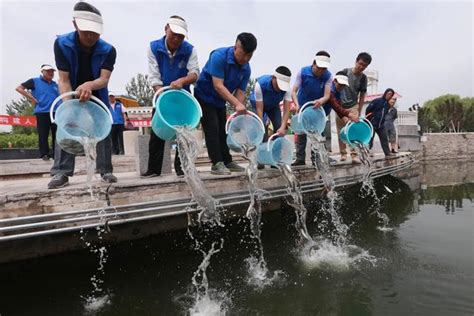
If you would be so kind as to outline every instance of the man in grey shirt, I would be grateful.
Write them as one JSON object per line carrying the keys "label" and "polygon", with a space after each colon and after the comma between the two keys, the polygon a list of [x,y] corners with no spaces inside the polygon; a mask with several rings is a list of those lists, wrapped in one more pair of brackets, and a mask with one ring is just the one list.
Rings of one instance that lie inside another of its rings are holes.
{"label": "man in grey shirt", "polygon": [[[346,68],[341,70],[348,76],[349,86],[345,86],[341,94],[341,105],[346,109],[359,116],[362,110],[367,89],[367,77],[363,72],[372,61],[372,57],[366,52],[362,52],[357,56],[355,64],[353,68]],[[339,136],[339,145],[341,157],[341,161],[347,160],[346,144],[341,141]],[[336,123],[338,136],[342,127],[344,127],[345,123],[342,119],[336,116]],[[360,160],[354,150],[351,150],[352,163],[360,163]]]}

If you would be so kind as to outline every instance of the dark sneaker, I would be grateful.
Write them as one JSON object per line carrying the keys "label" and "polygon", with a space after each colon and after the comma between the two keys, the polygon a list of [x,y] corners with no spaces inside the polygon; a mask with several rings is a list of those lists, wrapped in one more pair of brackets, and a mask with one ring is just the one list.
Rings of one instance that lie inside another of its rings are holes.
{"label": "dark sneaker", "polygon": [[301,160],[296,160],[290,165],[293,166],[304,166],[305,164],[305,162]]}
{"label": "dark sneaker", "polygon": [[158,174],[153,171],[148,170],[140,176],[143,178],[147,178],[156,177],[160,175]]}
{"label": "dark sneaker", "polygon": [[183,177],[184,175],[184,173],[182,169],[177,169],[176,171],[176,175],[179,177]]}
{"label": "dark sneaker", "polygon": [[225,167],[232,172],[241,172],[245,171],[245,168],[241,167],[241,166],[234,162],[231,162],[227,164],[226,163]]}
{"label": "dark sneaker", "polygon": [[69,185],[68,178],[68,177],[62,174],[58,174],[54,175],[50,182],[48,184],[48,189],[55,189],[64,187],[68,185]]}
{"label": "dark sneaker", "polygon": [[117,182],[117,178],[111,173],[104,173],[106,174],[101,174],[102,181],[108,183],[113,183]]}
{"label": "dark sneaker", "polygon": [[51,158],[47,155],[44,155],[40,158],[44,161],[49,161],[50,159]]}
{"label": "dark sneaker", "polygon": [[231,171],[227,168],[226,167],[223,162],[218,162],[211,167],[211,174],[220,175],[230,175],[231,173]]}
{"label": "dark sneaker", "polygon": [[261,170],[265,168],[265,165],[263,164],[258,163],[257,165],[257,169]]}

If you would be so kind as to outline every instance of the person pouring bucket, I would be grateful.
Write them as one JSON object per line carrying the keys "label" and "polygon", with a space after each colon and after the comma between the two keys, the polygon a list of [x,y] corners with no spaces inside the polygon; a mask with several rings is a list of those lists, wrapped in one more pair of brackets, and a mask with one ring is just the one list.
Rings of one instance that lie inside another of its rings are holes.
{"label": "person pouring bucket", "polygon": [[[186,21],[180,16],[174,15],[169,18],[164,28],[165,35],[159,39],[151,42],[148,48],[148,60],[149,76],[152,87],[155,92],[167,86],[173,89],[184,89],[190,93],[190,85],[196,82],[199,74],[199,67],[197,53],[195,47],[185,40],[188,33],[188,29]],[[157,136],[153,129],[150,133],[148,167],[146,172],[141,176],[145,178],[155,177],[161,175],[165,145],[165,140]],[[184,176],[178,151],[176,150],[174,164],[174,168],[177,176]],[[154,104],[152,115],[154,116],[156,109]]]}
{"label": "person pouring bucket", "polygon": [[[109,107],[108,92],[107,86],[116,61],[116,51],[113,46],[100,38],[103,31],[103,20],[100,12],[97,8],[86,2],[77,2],[73,10],[73,24],[76,31],[58,36],[54,43],[54,54],[59,76],[59,90],[62,95],[73,90],[81,103],[89,101],[92,96],[96,97],[104,104]],[[69,184],[68,178],[74,175],[75,155],[63,150],[56,144],[55,149],[54,162],[51,172],[53,178],[48,184],[49,190],[63,187]],[[102,181],[113,184],[118,179],[113,175],[112,158],[112,148],[109,134],[106,138],[97,143],[96,170],[100,173]],[[76,119],[81,120],[81,116]],[[102,122],[94,122],[99,124]]]}
{"label": "person pouring bucket", "polygon": [[[257,78],[253,89],[250,94],[250,102],[253,109],[262,121],[265,113],[272,123],[273,129],[278,136],[285,136],[289,117],[291,97],[290,87],[291,75],[290,69],[285,66],[278,66],[272,75],[263,75]],[[264,143],[268,138],[268,128],[267,128],[264,135]],[[283,117],[281,112],[280,103],[283,100]],[[263,169],[265,165],[259,164],[257,168]]]}

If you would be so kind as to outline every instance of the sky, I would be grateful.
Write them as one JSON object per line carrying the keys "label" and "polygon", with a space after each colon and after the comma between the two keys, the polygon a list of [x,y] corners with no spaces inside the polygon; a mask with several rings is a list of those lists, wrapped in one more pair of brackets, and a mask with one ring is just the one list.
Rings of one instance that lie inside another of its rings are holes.
{"label": "sky", "polygon": [[[101,11],[104,21],[103,39],[115,46],[117,53],[117,60],[108,88],[118,94],[126,94],[125,85],[138,73],[148,73],[146,52],[149,42],[162,37],[167,18],[172,15],[179,15],[187,20],[189,33],[188,41],[196,47],[201,69],[205,64],[212,49],[233,45],[239,32],[251,32],[257,37],[258,47],[250,63],[252,70],[252,78],[271,73],[278,65],[287,65],[295,75],[300,68],[311,64],[315,53],[321,49],[330,52],[332,62],[329,70],[334,73],[346,67],[352,67],[359,52],[368,51],[374,59],[368,69],[379,71],[378,89],[380,93],[390,86],[403,96],[398,103],[398,107],[403,110],[415,103],[422,103],[437,96],[450,93],[472,98],[474,89],[473,40],[474,1],[265,1],[151,1],[89,0]],[[0,0],[0,55],[1,63],[0,86],[0,114],[5,114],[5,105],[21,97],[14,89],[28,79],[39,75],[40,65],[46,63],[54,65],[53,44],[56,36],[73,31],[72,18],[72,9],[76,1],[63,0],[51,1]]]}

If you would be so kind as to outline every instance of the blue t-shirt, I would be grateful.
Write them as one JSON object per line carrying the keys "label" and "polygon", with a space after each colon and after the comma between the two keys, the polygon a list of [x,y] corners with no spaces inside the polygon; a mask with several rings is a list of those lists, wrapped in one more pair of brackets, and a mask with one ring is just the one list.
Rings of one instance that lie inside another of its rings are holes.
{"label": "blue t-shirt", "polygon": [[234,47],[229,47],[219,48],[211,52],[209,58],[202,71],[196,84],[194,92],[195,96],[208,104],[218,108],[224,108],[226,102],[217,92],[214,87],[212,80],[212,77],[216,77],[224,80],[224,85],[232,94],[237,88],[245,91],[251,73],[250,64],[240,65],[234,61]]}

